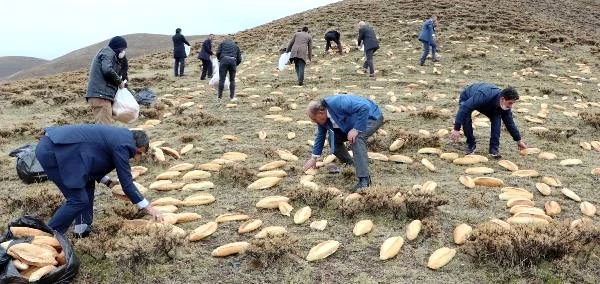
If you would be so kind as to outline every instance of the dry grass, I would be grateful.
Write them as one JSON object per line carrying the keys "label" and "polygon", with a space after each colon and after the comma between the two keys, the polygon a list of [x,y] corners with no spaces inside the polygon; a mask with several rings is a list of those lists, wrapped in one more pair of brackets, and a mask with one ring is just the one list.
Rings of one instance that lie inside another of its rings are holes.
{"label": "dry grass", "polygon": [[600,113],[599,113],[584,112],[579,114],[583,121],[596,129],[600,129]]}
{"label": "dry grass", "polygon": [[281,236],[273,236],[261,239],[255,239],[250,241],[250,247],[245,252],[245,256],[249,257],[252,265],[257,267],[266,268],[272,265],[276,262],[289,257],[294,254],[299,254],[296,247],[298,239],[290,234],[286,234]]}
{"label": "dry grass", "polygon": [[560,259],[567,255],[576,255],[585,258],[589,257],[594,248],[600,245],[600,228],[592,224],[587,224],[570,229],[568,222],[556,222],[546,226],[526,225],[512,225],[510,230],[504,229],[497,225],[488,223],[480,224],[463,248],[464,252],[472,256],[476,262],[495,262],[506,267],[522,266],[526,267],[538,264],[542,261],[551,261],[555,259]]}

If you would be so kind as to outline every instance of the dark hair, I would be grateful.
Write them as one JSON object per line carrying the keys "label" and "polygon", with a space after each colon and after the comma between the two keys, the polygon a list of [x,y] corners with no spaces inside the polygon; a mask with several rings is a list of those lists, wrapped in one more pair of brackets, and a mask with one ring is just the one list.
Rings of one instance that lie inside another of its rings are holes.
{"label": "dark hair", "polygon": [[176,31],[176,33],[180,33],[181,32],[181,28],[177,28]]}
{"label": "dark hair", "polygon": [[307,28],[306,26],[302,28],[303,33],[304,32],[308,32],[308,26]]}
{"label": "dark hair", "polygon": [[501,91],[500,96],[504,98],[506,100],[519,100],[519,95],[517,91],[512,87],[509,86]]}
{"label": "dark hair", "polygon": [[138,130],[131,130],[137,148],[144,147],[145,147],[145,151],[147,152],[149,148],[149,139],[147,135],[144,131]]}

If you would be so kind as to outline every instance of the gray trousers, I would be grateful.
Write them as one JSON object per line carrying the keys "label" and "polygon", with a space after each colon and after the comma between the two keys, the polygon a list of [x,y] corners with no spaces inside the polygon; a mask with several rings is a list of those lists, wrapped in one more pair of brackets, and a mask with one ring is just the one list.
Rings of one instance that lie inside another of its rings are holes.
{"label": "gray trousers", "polygon": [[368,119],[367,128],[365,132],[360,132],[357,137],[354,144],[352,144],[353,158],[351,157],[344,144],[347,139],[347,134],[342,131],[338,128],[334,129],[334,154],[343,164],[354,165],[357,178],[358,177],[369,177],[367,146],[367,139],[380,128],[383,122],[383,116],[376,120]]}

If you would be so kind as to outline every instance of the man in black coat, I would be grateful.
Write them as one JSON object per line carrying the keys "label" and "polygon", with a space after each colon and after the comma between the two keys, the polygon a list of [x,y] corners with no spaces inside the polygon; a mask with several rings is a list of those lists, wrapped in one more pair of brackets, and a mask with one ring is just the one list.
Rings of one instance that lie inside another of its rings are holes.
{"label": "man in black coat", "polygon": [[340,54],[344,53],[342,51],[342,47],[340,41],[340,33],[334,30],[330,30],[332,31],[328,31],[325,35],[326,45],[325,52],[326,54],[331,46],[331,43],[332,41],[336,43],[338,48],[338,53]]}
{"label": "man in black coat", "polygon": [[174,65],[174,73],[175,77],[184,75],[185,58],[187,57],[185,50],[184,44],[190,47],[190,44],[181,33],[181,28],[176,28],[176,34],[172,36],[172,38],[174,49],[173,48],[175,62]]}
{"label": "man in black coat", "polygon": [[360,47],[362,42],[364,45],[364,50],[366,59],[363,65],[363,69],[368,69],[369,77],[374,77],[374,68],[373,57],[374,53],[379,47],[379,42],[377,38],[374,30],[372,26],[366,24],[365,22],[361,21],[359,24],[359,33],[357,41],[357,45]]}
{"label": "man in black coat", "polygon": [[237,44],[235,43],[228,37],[218,47],[216,55],[219,61],[219,75],[218,98],[219,102],[221,100],[225,81],[227,74],[229,74],[229,81],[230,99],[232,102],[238,100],[235,97],[235,83],[236,67],[240,64],[242,60],[241,56],[241,52]]}
{"label": "man in black coat", "polygon": [[199,54],[198,57],[202,62],[202,71],[200,79],[204,81],[207,75],[209,79],[212,78],[213,70],[212,61],[210,60],[210,56],[214,55],[213,51],[212,50],[212,41],[215,35],[211,34],[210,34],[206,40],[202,43],[202,46]]}

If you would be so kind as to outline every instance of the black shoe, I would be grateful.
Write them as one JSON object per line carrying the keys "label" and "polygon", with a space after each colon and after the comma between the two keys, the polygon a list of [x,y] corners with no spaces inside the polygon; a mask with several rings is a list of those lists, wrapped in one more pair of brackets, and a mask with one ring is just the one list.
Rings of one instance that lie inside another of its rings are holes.
{"label": "black shoe", "polygon": [[468,146],[465,152],[465,155],[468,155],[475,154],[476,148],[475,144],[474,146]]}
{"label": "black shoe", "polygon": [[90,235],[92,231],[86,229],[84,232],[80,233],[73,233],[73,238],[78,239],[86,238]]}
{"label": "black shoe", "polygon": [[359,177],[359,181],[358,182],[354,188],[354,192],[356,193],[360,193],[363,192],[371,185],[371,181],[370,177]]}
{"label": "black shoe", "polygon": [[501,154],[497,153],[490,153],[489,156],[494,159],[500,159],[502,158]]}
{"label": "black shoe", "polygon": [[303,82],[299,82],[298,84],[299,86],[303,86]]}

